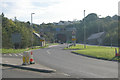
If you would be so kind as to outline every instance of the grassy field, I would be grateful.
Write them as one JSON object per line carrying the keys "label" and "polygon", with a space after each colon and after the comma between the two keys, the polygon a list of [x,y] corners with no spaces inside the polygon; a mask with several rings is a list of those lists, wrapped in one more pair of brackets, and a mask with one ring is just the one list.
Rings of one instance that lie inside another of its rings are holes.
{"label": "grassy field", "polygon": [[25,51],[38,49],[42,48],[46,48],[51,45],[59,45],[56,43],[47,43],[46,46],[42,47],[38,46],[34,46],[34,48],[33,49],[29,48],[23,49],[2,49],[2,53],[23,53]]}
{"label": "grassy field", "polygon": [[[75,47],[73,46],[69,48],[64,48],[67,49],[80,49],[78,50],[73,51],[71,52],[76,52],[77,53],[86,55],[91,56],[98,58],[102,58],[110,60],[114,57],[115,57],[115,48],[108,47],[98,46],[88,46],[85,48],[84,49],[84,45],[76,45]],[[117,47],[117,49],[118,49],[118,48]]]}

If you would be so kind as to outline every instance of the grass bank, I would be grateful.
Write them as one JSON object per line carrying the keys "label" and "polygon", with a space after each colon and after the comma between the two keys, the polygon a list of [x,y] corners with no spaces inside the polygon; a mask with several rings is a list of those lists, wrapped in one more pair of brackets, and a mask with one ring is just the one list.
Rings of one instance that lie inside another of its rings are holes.
{"label": "grass bank", "polygon": [[32,48],[20,49],[2,49],[2,53],[23,53],[25,51],[33,50],[37,49],[46,48],[49,46],[54,45],[59,45],[56,43],[47,43],[46,46],[43,47],[39,46],[34,46],[32,50]]}
{"label": "grass bank", "polygon": [[[115,48],[108,47],[98,46],[86,46],[86,48],[84,48],[84,45],[75,45],[77,46],[73,46],[69,48],[64,48],[67,49],[72,49],[70,50],[74,49],[78,49],[80,50],[71,51],[79,54],[81,54],[89,56],[98,58],[102,58],[110,60],[114,59],[112,58],[115,57]],[[115,60],[116,60],[116,59],[115,58]]]}

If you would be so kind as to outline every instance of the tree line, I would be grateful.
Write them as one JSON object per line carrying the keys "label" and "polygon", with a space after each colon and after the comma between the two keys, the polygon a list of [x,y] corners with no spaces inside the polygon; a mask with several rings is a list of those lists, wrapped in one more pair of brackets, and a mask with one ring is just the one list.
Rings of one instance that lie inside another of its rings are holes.
{"label": "tree line", "polygon": [[[79,23],[75,23],[68,25],[55,25],[52,23],[46,23],[48,24],[43,23],[39,25],[37,24],[33,24],[33,26],[31,26],[30,22],[23,22],[9,19],[6,17],[5,17],[3,13],[0,15],[2,18],[2,47],[5,48],[14,48],[16,44],[13,43],[11,39],[12,37],[10,36],[14,33],[19,33],[21,36],[21,41],[18,45],[18,48],[24,48],[31,47],[32,43],[31,44],[32,39],[31,39],[33,31],[31,30],[36,30],[34,31],[38,33],[42,35],[41,36],[45,37],[46,41],[49,42],[55,42],[55,38],[56,28],[64,28],[75,27],[77,30],[76,35],[78,44],[79,43],[83,43],[84,39],[84,23],[86,27],[86,38],[87,38],[92,34],[94,34],[100,32],[106,32],[106,33],[103,44],[101,45],[108,45],[108,47],[111,43],[111,40],[114,46],[117,46],[118,44],[118,25],[120,23],[119,16],[115,15],[111,17],[112,16],[103,17],[105,18],[100,18],[94,13],[89,14],[82,20],[76,21]],[[33,35],[33,44],[34,46],[38,46],[39,44],[39,40],[35,37],[37,36]],[[41,32],[43,33],[40,33]]]}

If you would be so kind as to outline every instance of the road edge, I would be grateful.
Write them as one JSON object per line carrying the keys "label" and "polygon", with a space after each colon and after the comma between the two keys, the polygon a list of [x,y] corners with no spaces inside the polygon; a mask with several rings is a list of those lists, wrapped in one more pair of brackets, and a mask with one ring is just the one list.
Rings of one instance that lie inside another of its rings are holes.
{"label": "road edge", "polygon": [[76,52],[72,52],[71,50],[71,53],[83,56],[91,58],[103,60],[110,61],[119,62],[116,60],[111,60],[104,58],[99,58],[87,55],[81,54]]}
{"label": "road edge", "polygon": [[56,71],[54,70],[41,69],[31,68],[29,67],[19,66],[8,64],[6,64],[0,63],[0,65],[10,67],[14,67],[15,68],[27,70],[39,72],[48,73],[54,73]]}

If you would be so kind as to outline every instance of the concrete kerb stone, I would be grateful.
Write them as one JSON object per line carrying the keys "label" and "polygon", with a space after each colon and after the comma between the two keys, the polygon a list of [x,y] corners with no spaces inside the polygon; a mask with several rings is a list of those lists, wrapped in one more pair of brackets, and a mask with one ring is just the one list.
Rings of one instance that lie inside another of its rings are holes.
{"label": "concrete kerb stone", "polygon": [[0,62],[0,65],[5,66],[17,68],[21,69],[34,71],[46,73],[54,73],[55,71],[56,70],[51,70],[43,69],[39,69],[35,68],[27,67],[20,65],[16,66],[18,65],[5,64],[1,64]]}
{"label": "concrete kerb stone", "polygon": [[116,60],[111,60],[104,58],[99,58],[91,56],[78,53],[74,52],[71,51],[71,53],[83,56],[91,58],[103,60],[112,61],[119,62]]}

